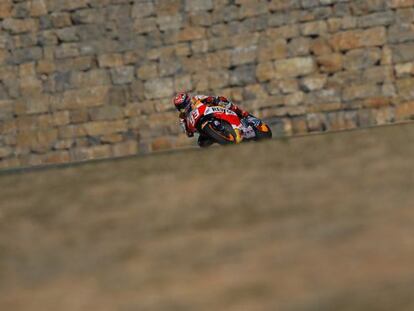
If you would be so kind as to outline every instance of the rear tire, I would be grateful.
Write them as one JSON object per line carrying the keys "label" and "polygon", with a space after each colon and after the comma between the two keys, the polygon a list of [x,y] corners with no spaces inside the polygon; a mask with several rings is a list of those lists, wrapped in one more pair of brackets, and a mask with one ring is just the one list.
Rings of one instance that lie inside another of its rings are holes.
{"label": "rear tire", "polygon": [[227,122],[222,120],[216,120],[220,122],[220,127],[222,128],[219,128],[212,123],[214,122],[208,122],[202,129],[202,131],[216,142],[221,145],[223,145],[236,144],[238,140],[237,137],[238,137],[235,131],[231,125]]}

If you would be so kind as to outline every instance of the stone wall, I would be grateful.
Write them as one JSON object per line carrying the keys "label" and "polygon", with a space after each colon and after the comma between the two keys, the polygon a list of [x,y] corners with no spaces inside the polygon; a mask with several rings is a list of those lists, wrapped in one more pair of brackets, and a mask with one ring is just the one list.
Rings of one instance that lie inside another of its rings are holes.
{"label": "stone wall", "polygon": [[348,129],[389,123],[409,119],[414,115],[414,0],[134,0],[0,0],[0,168],[71,162],[99,158],[114,157],[180,147],[195,143],[181,134],[177,122],[177,116],[171,105],[171,95],[181,90],[225,95],[260,117],[269,119],[275,133],[280,136],[319,131]]}

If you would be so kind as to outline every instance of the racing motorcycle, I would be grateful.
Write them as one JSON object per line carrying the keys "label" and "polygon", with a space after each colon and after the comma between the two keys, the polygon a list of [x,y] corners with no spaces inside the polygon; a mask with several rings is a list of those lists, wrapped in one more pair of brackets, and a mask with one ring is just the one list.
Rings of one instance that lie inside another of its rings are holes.
{"label": "racing motorcycle", "polygon": [[194,108],[188,113],[186,118],[187,126],[190,132],[195,133],[197,132],[201,135],[207,136],[220,145],[237,144],[242,142],[251,141],[255,141],[272,138],[272,133],[270,127],[261,120],[251,115],[245,118],[241,118],[233,111],[220,106],[209,106],[198,101],[192,108]]}

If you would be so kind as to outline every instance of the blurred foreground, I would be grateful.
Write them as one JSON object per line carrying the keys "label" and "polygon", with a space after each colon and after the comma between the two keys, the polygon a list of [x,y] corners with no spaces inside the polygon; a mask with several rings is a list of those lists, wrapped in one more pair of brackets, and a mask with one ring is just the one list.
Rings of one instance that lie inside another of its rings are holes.
{"label": "blurred foreground", "polygon": [[414,310],[414,168],[414,125],[405,125],[361,131],[204,150],[196,150],[109,162],[95,163],[69,168],[0,176],[0,310],[47,310],[73,311],[82,310],[293,310]]}

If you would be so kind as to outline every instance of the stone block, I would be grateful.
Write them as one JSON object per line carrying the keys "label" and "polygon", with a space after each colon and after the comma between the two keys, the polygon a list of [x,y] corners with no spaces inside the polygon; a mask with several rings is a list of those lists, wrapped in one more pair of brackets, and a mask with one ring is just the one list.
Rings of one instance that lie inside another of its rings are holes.
{"label": "stone block", "polygon": [[90,56],[80,56],[80,57],[61,59],[54,62],[54,63],[56,67],[56,71],[64,72],[73,71],[86,71],[90,69],[94,66],[94,59]]}
{"label": "stone block", "polygon": [[12,148],[7,146],[0,146],[0,159],[2,159],[6,158],[10,156],[14,153]]}
{"label": "stone block", "polygon": [[12,50],[12,54],[11,59],[14,64],[21,64],[27,62],[31,62],[39,60],[42,58],[42,49],[39,47],[31,47],[29,48],[25,48]]}
{"label": "stone block", "polygon": [[173,76],[174,75],[180,72],[182,67],[181,63],[174,57],[161,57],[158,67],[159,71],[159,77]]}
{"label": "stone block", "polygon": [[313,73],[316,69],[316,65],[315,60],[311,57],[299,57],[295,58],[277,61],[274,62],[275,72],[275,77],[279,78],[294,77],[304,76]]}
{"label": "stone block", "polygon": [[133,66],[123,66],[125,67],[120,67],[112,68],[111,71],[111,76],[113,84],[118,85],[127,84],[132,83],[134,79],[135,69]]}
{"label": "stone block", "polygon": [[105,22],[105,14],[103,14],[102,10],[96,9],[85,9],[83,10],[79,10],[74,12],[71,16],[72,20],[75,25],[86,24],[101,24]]}
{"label": "stone block", "polygon": [[414,115],[414,102],[412,101],[408,102],[407,102],[397,105],[395,108],[395,116],[396,120],[404,120],[413,119]]}
{"label": "stone block", "polygon": [[344,58],[344,62],[343,65],[346,70],[354,70],[363,69],[374,66],[376,64],[381,60],[382,55],[382,51],[378,48],[367,48],[365,49],[358,49],[349,51]]}
{"label": "stone block", "polygon": [[88,6],[89,0],[65,0],[55,1],[51,0],[53,1],[48,1],[48,6],[50,10],[59,11],[73,11],[79,9],[87,8]]}
{"label": "stone block", "polygon": [[309,131],[310,132],[320,132],[326,130],[326,125],[327,121],[324,113],[310,113],[306,115],[307,127]]}
{"label": "stone block", "polygon": [[280,38],[289,39],[294,38],[299,36],[300,34],[300,30],[298,25],[292,24],[294,25],[287,25],[280,27],[274,28],[270,28],[266,30],[266,34],[269,38],[274,39],[282,39]]}
{"label": "stone block", "polygon": [[234,69],[234,70],[230,71],[230,85],[233,86],[243,86],[248,84],[252,84],[256,82],[256,66],[252,65],[242,65],[244,66],[239,66]]}
{"label": "stone block", "polygon": [[36,132],[36,140],[32,142],[32,144],[31,149],[36,152],[45,152],[51,149],[51,148],[57,140],[58,138],[58,130],[56,129],[46,129],[44,130],[40,130]]}
{"label": "stone block", "polygon": [[226,70],[219,70],[217,71],[210,71],[207,75],[208,83],[210,88],[214,90],[220,89],[229,85],[230,75],[228,71]]}
{"label": "stone block", "polygon": [[26,97],[35,96],[42,93],[43,89],[43,85],[41,81],[35,77],[33,76],[29,76],[19,80],[20,81],[19,85],[21,96]]}
{"label": "stone block", "polygon": [[319,38],[312,40],[312,42],[310,44],[310,51],[314,54],[318,56],[323,55],[330,54],[332,53],[332,49],[329,44],[325,38]]}
{"label": "stone block", "polygon": [[348,86],[351,84],[365,83],[363,82],[366,82],[362,80],[362,71],[358,70],[356,71],[341,71],[336,73],[328,79],[328,85],[337,88],[339,88],[343,86]]}
{"label": "stone block", "polygon": [[99,67],[105,67],[109,68],[114,67],[119,67],[124,65],[124,60],[122,54],[102,54],[98,56],[98,61]]}
{"label": "stone block", "polygon": [[50,115],[49,114],[51,121],[51,125],[56,127],[57,126],[62,126],[66,125],[70,123],[70,112],[68,111],[57,111],[59,112],[55,112]]}
{"label": "stone block", "polygon": [[0,100],[0,121],[9,120],[13,118],[15,109],[15,102],[11,100]]}
{"label": "stone block", "polygon": [[182,15],[172,15],[174,16],[168,15],[164,15],[162,16],[158,16],[156,20],[156,22],[158,26],[161,31],[176,30],[180,29],[183,25],[183,19]]}
{"label": "stone block", "polygon": [[12,12],[13,6],[12,0],[2,0],[0,3],[0,18],[4,19],[12,16]]}
{"label": "stone block", "polygon": [[178,41],[182,42],[183,41],[190,41],[204,39],[205,37],[206,32],[205,28],[201,27],[187,27],[180,31],[180,32],[178,36]]}
{"label": "stone block", "polygon": [[254,84],[252,85],[246,86],[243,90],[243,95],[244,101],[253,100],[259,99],[266,100],[270,97],[269,96],[266,89],[265,88],[262,84]]}
{"label": "stone block", "polygon": [[414,43],[405,43],[403,44],[393,45],[391,46],[392,58],[394,62],[394,63],[398,64],[399,63],[404,63],[414,61]]}
{"label": "stone block", "polygon": [[367,0],[363,1],[354,1],[350,2],[350,8],[355,15],[366,15],[369,13],[378,11],[382,11],[386,10],[388,1],[384,0]]}
{"label": "stone block", "polygon": [[42,156],[42,164],[56,164],[69,163],[71,160],[70,153],[67,151],[54,151],[56,152],[47,153],[46,155]]}
{"label": "stone block", "polygon": [[242,18],[260,16],[260,19],[264,20],[264,18],[268,12],[268,1],[261,0],[257,1],[244,0],[240,1],[241,7],[240,5],[240,10],[239,17]]}
{"label": "stone block", "polygon": [[106,135],[114,133],[126,132],[128,130],[127,126],[127,122],[123,120],[117,120],[113,121],[99,121],[89,122],[82,125],[83,128],[88,136],[95,136]]}
{"label": "stone block", "polygon": [[138,145],[137,141],[133,140],[128,141],[116,144],[115,143],[112,147],[112,152],[114,157],[121,157],[135,155],[138,153]]}
{"label": "stone block", "polygon": [[7,158],[9,159],[5,159],[1,161],[0,162],[0,169],[4,169],[15,168],[21,167],[23,164],[20,159],[16,158]]}
{"label": "stone block", "polygon": [[108,144],[113,144],[118,143],[123,141],[124,139],[123,135],[121,134],[113,133],[115,134],[110,134],[101,136],[100,138],[100,142],[105,144],[110,143]]}
{"label": "stone block", "polygon": [[18,34],[30,32],[36,32],[39,28],[39,24],[37,20],[35,19],[19,19],[7,18],[3,21],[2,26],[5,30],[9,31],[13,34]]}
{"label": "stone block", "polygon": [[40,74],[49,74],[53,73],[56,69],[56,66],[54,62],[52,61],[44,60],[40,60],[37,62],[36,71]]}
{"label": "stone block", "polygon": [[365,30],[356,30],[341,32],[336,34],[331,37],[330,43],[336,51],[344,51],[364,47],[383,46],[387,41],[387,36],[385,27],[376,27]]}
{"label": "stone block", "polygon": [[142,80],[146,80],[153,79],[158,77],[158,67],[156,63],[148,63],[139,67],[136,72],[138,78]]}
{"label": "stone block", "polygon": [[389,107],[385,107],[385,108],[378,109],[373,111],[373,114],[377,125],[386,125],[394,122],[395,120],[395,111],[394,109]]}
{"label": "stone block", "polygon": [[302,116],[297,116],[299,117],[295,117],[291,118],[292,132],[293,135],[299,135],[307,133],[308,131],[307,125],[306,118]]}
{"label": "stone block", "polygon": [[133,29],[136,33],[141,34],[145,34],[149,33],[154,32],[157,30],[157,19],[154,17],[148,17],[144,18],[134,19]]}
{"label": "stone block", "polygon": [[55,12],[50,15],[51,21],[52,24],[54,28],[62,28],[72,26],[71,14],[64,12]]}
{"label": "stone block", "polygon": [[[208,26],[212,28],[214,28],[213,24],[215,19],[213,15],[211,13],[202,11],[198,11],[196,12],[190,13],[190,22],[192,25],[205,27]],[[170,23],[174,25],[175,24],[179,23],[180,27],[182,25],[183,19],[181,14],[180,17],[175,23],[172,21],[167,21],[167,26],[168,28]],[[173,19],[173,16],[169,18]],[[220,24],[215,24],[218,25]]]}
{"label": "stone block", "polygon": [[391,101],[389,98],[379,97],[373,97],[361,101],[360,106],[360,107],[367,108],[381,108],[386,106],[390,106]]}
{"label": "stone block", "polygon": [[48,13],[46,4],[45,0],[32,0],[30,3],[30,16],[35,17],[39,17]]}
{"label": "stone block", "polygon": [[155,14],[155,8],[153,2],[154,1],[147,0],[149,1],[136,1],[133,6],[132,9],[132,18],[141,18],[150,16]]}
{"label": "stone block", "polygon": [[287,106],[298,106],[304,102],[304,99],[305,97],[303,92],[299,91],[299,92],[292,93],[285,96],[284,101],[284,105]]}
{"label": "stone block", "polygon": [[289,42],[288,47],[290,57],[306,56],[310,54],[310,39],[308,38],[303,37],[299,37],[293,39]]}
{"label": "stone block", "polygon": [[413,99],[414,99],[414,78],[405,78],[407,79],[403,79],[397,80],[397,84],[396,82],[399,98],[404,101],[409,101]]}
{"label": "stone block", "polygon": [[[223,51],[219,51],[211,53],[210,52],[207,56],[206,66],[207,64],[208,68],[214,69],[223,68],[229,68],[231,63],[231,55],[229,51],[225,50]],[[205,61],[202,58],[201,61]],[[201,67],[199,70],[203,69]]]}
{"label": "stone block", "polygon": [[269,9],[271,12],[284,11],[291,9],[299,9],[300,7],[300,1],[295,1],[275,0],[271,0],[273,1],[269,2]]}
{"label": "stone block", "polygon": [[323,21],[314,21],[302,24],[301,27],[301,31],[302,35],[307,36],[320,36],[325,35],[328,31],[327,23],[326,22],[322,20]]}
{"label": "stone block", "polygon": [[106,103],[108,98],[109,87],[105,86],[95,86],[97,87],[84,88],[86,89],[71,90],[64,92],[62,100],[56,103],[55,109],[64,110],[69,110],[85,108],[90,107],[102,106]]}
{"label": "stone block", "polygon": [[146,81],[144,85],[145,91],[145,98],[148,99],[157,99],[167,97],[169,97],[173,95],[174,88],[173,79],[171,78],[164,78],[160,79],[154,79]]}
{"label": "stone block", "polygon": [[158,137],[154,139],[151,144],[151,150],[154,151],[160,151],[169,150],[173,148],[173,144],[172,137]]}
{"label": "stone block", "polygon": [[98,159],[108,158],[112,156],[112,151],[111,146],[107,145],[98,145],[100,146],[86,147],[76,148],[71,150],[70,153],[72,160],[77,161],[85,161],[89,160]]}
{"label": "stone block", "polygon": [[264,43],[259,46],[258,54],[258,58],[259,62],[267,61],[272,60],[277,60],[286,58],[287,56],[288,49],[287,48],[287,43],[285,39],[280,39],[276,40],[265,40]]}
{"label": "stone block", "polygon": [[370,81],[372,83],[388,83],[393,82],[395,78],[392,66],[374,66],[376,67],[369,68],[365,70],[363,74],[362,79],[366,81]]}
{"label": "stone block", "polygon": [[191,77],[191,75],[180,75],[174,77],[174,92],[176,93],[184,91],[193,90],[193,83]]}
{"label": "stone block", "polygon": [[414,33],[413,29],[412,24],[397,24],[390,26],[388,32],[388,42],[391,43],[402,43],[414,40]]}
{"label": "stone block", "polygon": [[80,54],[80,52],[78,44],[74,43],[65,43],[58,46],[55,51],[55,57],[58,59],[70,58],[79,56]]}
{"label": "stone block", "polygon": [[344,30],[348,30],[357,28],[358,22],[358,21],[357,17],[351,16],[345,16],[341,18],[341,29]]}
{"label": "stone block", "polygon": [[309,76],[302,79],[300,83],[301,87],[301,89],[305,91],[306,92],[310,92],[323,89],[327,82],[327,76],[325,75],[317,74],[315,75]]}
{"label": "stone block", "polygon": [[381,90],[379,86],[375,84],[361,84],[357,85],[353,85],[346,87],[345,88],[343,92],[343,98],[345,101],[349,101],[359,99],[363,99],[371,97],[375,97],[381,94]]}
{"label": "stone block", "polygon": [[244,47],[236,47],[232,50],[231,55],[231,66],[234,66],[247,64],[255,62],[257,57],[257,46],[253,45],[252,46]]}
{"label": "stone block", "polygon": [[284,94],[289,94],[294,93],[299,91],[299,85],[298,80],[294,79],[290,79],[286,78],[287,79],[284,79],[276,81],[271,81],[276,83],[273,84],[273,82],[270,86],[270,87],[279,88],[283,95]]}
{"label": "stone block", "polygon": [[340,71],[343,69],[343,55],[338,53],[333,53],[335,54],[328,54],[319,56],[316,60],[321,72],[328,73],[332,73]]}
{"label": "stone block", "polygon": [[414,0],[390,0],[388,5],[389,5],[390,8],[403,8],[410,7],[414,6]]}
{"label": "stone block", "polygon": [[19,114],[35,114],[44,113],[48,112],[51,108],[51,107],[55,105],[57,101],[57,98],[50,95],[44,94],[40,94],[38,95],[24,98],[22,101],[23,106],[20,106],[24,109],[22,110],[16,111],[18,115]]}
{"label": "stone block", "polygon": [[81,88],[98,86],[111,85],[111,80],[109,74],[106,70],[102,69],[94,69],[92,70],[86,71],[72,72],[70,79],[70,85],[74,88]]}
{"label": "stone block", "polygon": [[368,15],[363,16],[359,18],[358,22],[358,26],[360,27],[367,28],[378,26],[388,26],[394,23],[395,19],[395,15],[393,11],[388,11],[386,12],[379,12]]}
{"label": "stone block", "polygon": [[395,71],[397,78],[407,77],[410,76],[414,75],[414,63],[412,62],[408,63],[400,64],[395,65]]}
{"label": "stone block", "polygon": [[102,107],[94,108],[90,109],[89,114],[92,121],[113,120],[122,119],[123,117],[123,111],[121,107],[117,106],[106,106]]}
{"label": "stone block", "polygon": [[79,125],[66,125],[68,126],[59,127],[58,130],[58,135],[59,139],[68,139],[80,137],[83,137],[87,135],[86,131],[83,126]]}
{"label": "stone block", "polygon": [[69,27],[65,28],[59,29],[55,32],[58,39],[62,42],[74,42],[79,41],[78,30],[76,27]]}

